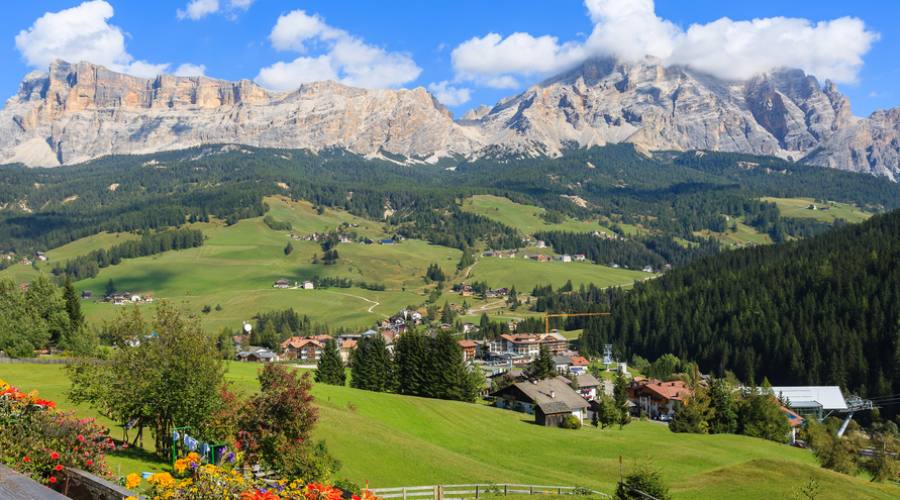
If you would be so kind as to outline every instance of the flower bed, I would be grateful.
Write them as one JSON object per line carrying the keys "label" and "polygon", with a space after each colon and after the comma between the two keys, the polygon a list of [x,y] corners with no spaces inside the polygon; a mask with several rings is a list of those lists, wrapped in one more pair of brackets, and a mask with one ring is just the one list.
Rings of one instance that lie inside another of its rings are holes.
{"label": "flower bed", "polygon": [[44,484],[55,485],[63,479],[63,468],[73,467],[104,477],[109,477],[104,455],[117,447],[109,437],[107,429],[99,425],[92,419],[76,417],[73,413],[58,410],[54,402],[39,398],[35,392],[24,393],[0,379],[0,461]]}

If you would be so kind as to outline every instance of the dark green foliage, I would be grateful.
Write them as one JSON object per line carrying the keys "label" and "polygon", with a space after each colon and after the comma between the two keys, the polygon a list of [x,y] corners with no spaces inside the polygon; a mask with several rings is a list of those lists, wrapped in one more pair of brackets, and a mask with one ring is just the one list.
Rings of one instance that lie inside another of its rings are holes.
{"label": "dark green foliage", "polygon": [[0,351],[4,351],[9,357],[33,357],[35,349],[42,349],[59,344],[71,330],[70,319],[66,310],[66,303],[60,289],[46,278],[42,276],[30,283],[26,290],[9,280],[0,280]]}
{"label": "dark green foliage", "polygon": [[425,278],[426,282],[441,282],[445,281],[446,277],[444,273],[438,264],[433,263],[428,266],[426,271]]}
{"label": "dark green foliage", "polygon": [[621,428],[631,422],[631,416],[628,410],[628,391],[629,383],[623,372],[617,372],[614,382],[614,393],[613,397],[618,415],[617,422]]}
{"label": "dark green foliage", "polygon": [[651,498],[658,500],[668,500],[671,498],[668,489],[663,482],[659,471],[652,469],[645,465],[641,465],[634,470],[630,472],[618,483],[614,498],[617,500],[644,500]]}
{"label": "dark green foliage", "polygon": [[582,423],[581,419],[573,415],[567,415],[563,421],[560,425],[560,427],[568,429],[579,429],[582,427]]}
{"label": "dark green foliage", "polygon": [[398,384],[398,393],[441,399],[475,402],[479,394],[484,381],[474,376],[464,361],[462,350],[449,332],[440,332],[434,337],[428,337],[414,330],[403,335],[399,338],[395,348],[395,355]]}
{"label": "dark green foliage", "polygon": [[710,422],[712,411],[710,407],[710,397],[705,387],[696,385],[692,396],[677,407],[673,420],[669,425],[669,429],[673,432],[705,434],[709,432]]}
{"label": "dark green foliage", "polygon": [[807,240],[719,254],[672,271],[652,282],[636,284],[632,291],[611,291],[590,298],[590,302],[610,307],[612,320],[589,323],[581,339],[583,350],[593,354],[601,353],[603,344],[610,342],[627,355],[633,352],[652,357],[669,353],[698,362],[701,370],[722,376],[731,369],[740,380],[758,379],[765,375],[783,385],[833,384],[868,396],[900,393],[900,344],[897,339],[900,298],[900,219],[900,210],[857,225],[847,226]]}
{"label": "dark green foliage", "polygon": [[457,270],[462,270],[474,264],[475,263],[475,259],[471,248],[466,247],[462,249],[462,255],[457,265]]}
{"label": "dark green foliage", "polygon": [[235,358],[236,352],[234,340],[234,334],[228,327],[224,327],[216,338],[216,347],[223,359],[227,360],[231,360]]}
{"label": "dark green foliage", "polygon": [[331,249],[323,252],[322,260],[323,264],[328,265],[334,265],[339,258],[339,252],[335,249]]}
{"label": "dark green foliage", "polygon": [[255,322],[252,335],[265,330],[266,323],[270,323],[275,332],[274,337],[278,343],[292,336],[309,336],[329,333],[328,328],[322,325],[317,324],[313,324],[308,316],[299,314],[291,308],[284,310],[270,311],[259,313],[254,316]]}
{"label": "dark green foliage", "polygon": [[320,358],[317,364],[317,368],[315,372],[315,378],[316,382],[341,386],[345,385],[346,379],[346,372],[336,343],[334,339],[327,340]]}
{"label": "dark green foliage", "polygon": [[782,412],[778,400],[764,388],[762,389],[751,388],[745,390],[740,401],[737,406],[738,428],[737,433],[784,443],[788,442],[790,435],[790,427],[785,416]]}
{"label": "dark green foliage", "polygon": [[66,275],[63,288],[63,297],[65,301],[66,312],[69,319],[69,327],[70,331],[74,331],[84,327],[84,323],[85,319],[81,309],[80,299],[73,285],[70,277]]}
{"label": "dark green foliage", "polygon": [[549,350],[545,345],[541,345],[538,357],[532,361],[527,370],[527,375],[529,378],[539,380],[553,377],[557,375],[553,358]]}
{"label": "dark green foliage", "polygon": [[709,423],[709,432],[714,434],[723,433],[735,433],[737,430],[737,421],[736,406],[731,388],[729,387],[724,379],[718,378],[711,381],[709,392],[711,413]]}
{"label": "dark green foliage", "polygon": [[360,340],[351,358],[351,387],[378,392],[390,392],[395,390],[397,383],[393,360],[381,335],[366,337]]}
{"label": "dark green foliage", "polygon": [[286,256],[290,255],[293,251],[294,248],[292,243],[288,242],[283,251]]}
{"label": "dark green foliage", "polygon": [[266,215],[263,219],[263,221],[270,229],[278,231],[291,231],[292,227],[291,223],[286,221],[278,221],[274,219],[271,215]]}

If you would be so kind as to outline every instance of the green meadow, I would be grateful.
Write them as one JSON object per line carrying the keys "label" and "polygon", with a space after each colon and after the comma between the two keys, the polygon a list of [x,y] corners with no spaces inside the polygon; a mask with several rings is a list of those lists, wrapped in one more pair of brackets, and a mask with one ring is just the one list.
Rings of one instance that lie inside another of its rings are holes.
{"label": "green meadow", "polygon": [[[900,487],[883,485],[821,469],[808,451],[744,436],[675,434],[659,423],[636,421],[622,429],[601,430],[588,426],[576,431],[535,426],[529,416],[480,405],[402,396],[317,384],[313,391],[320,409],[320,421],[315,434],[343,464],[337,476],[378,487],[471,483],[514,483],[560,485],[579,485],[611,493],[618,477],[620,458],[626,470],[642,462],[658,468],[676,499],[728,498],[733,499],[789,498],[795,488],[812,478],[820,484],[820,499],[871,498],[898,498]],[[0,377],[25,390],[38,389],[42,396],[54,399],[64,408],[73,408],[65,399],[68,382],[61,365],[4,364],[0,366]],[[110,458],[113,471],[121,473],[165,468],[148,454],[137,450]],[[255,377],[259,364],[229,363],[227,378],[241,392],[248,395],[257,389]],[[86,408],[74,408],[82,415],[96,415]],[[114,438],[122,431],[113,429]]]}
{"label": "green meadow", "polygon": [[[861,209],[851,204],[830,201],[823,203],[810,198],[785,198],[765,197],[760,199],[765,202],[776,203],[783,217],[798,218],[810,218],[823,222],[832,223],[839,218],[849,223],[856,223],[866,221],[872,214]],[[810,205],[815,205],[817,210],[810,209]]]}
{"label": "green meadow", "polygon": [[[457,249],[435,245],[419,240],[405,240],[394,245],[343,243],[337,247],[340,257],[334,265],[312,262],[323,253],[318,242],[292,239],[291,234],[301,238],[311,234],[328,232],[342,225],[359,236],[377,241],[393,233],[381,222],[360,218],[341,210],[327,209],[320,215],[310,203],[271,196],[265,200],[271,208],[267,214],[279,222],[290,222],[292,230],[271,230],[260,217],[242,220],[230,227],[219,221],[191,225],[204,231],[207,239],[201,247],[124,260],[118,265],[102,269],[97,277],[76,282],[78,290],[91,290],[96,298],[102,296],[110,279],[118,290],[151,295],[156,299],[165,299],[197,314],[208,305],[212,311],[203,315],[206,327],[214,332],[225,326],[235,328],[258,312],[292,308],[318,322],[335,327],[364,328],[406,306],[424,304],[428,293],[423,277],[430,263],[438,264],[451,282],[466,279],[486,280],[492,287],[515,286],[522,291],[529,291],[535,286],[549,283],[559,287],[570,279],[575,285],[594,282],[597,286],[627,285],[649,275],[584,263],[540,263],[523,259],[505,260],[481,258],[467,276],[455,269],[462,253]],[[138,237],[127,233],[114,234],[102,233],[48,251],[49,262],[37,264],[37,268],[16,264],[0,273],[0,278],[9,278],[19,282],[31,280],[67,259]],[[306,290],[273,288],[274,281],[283,278],[293,281],[301,281],[315,277],[338,277],[385,286],[385,291],[373,291],[359,287]],[[114,317],[122,308],[93,299],[83,301],[83,308],[90,322],[96,324]],[[439,303],[459,298],[446,291]],[[294,246],[290,255],[285,255],[284,248],[289,242]],[[470,304],[477,305],[479,300],[469,299]]]}
{"label": "green meadow", "polygon": [[568,217],[562,223],[556,224],[547,223],[540,215],[547,211],[541,207],[513,202],[507,198],[491,195],[475,195],[463,201],[462,210],[483,216],[517,229],[527,235],[532,235],[538,232],[547,231],[590,232],[597,231],[612,234],[610,230],[602,226],[598,222],[584,221]]}

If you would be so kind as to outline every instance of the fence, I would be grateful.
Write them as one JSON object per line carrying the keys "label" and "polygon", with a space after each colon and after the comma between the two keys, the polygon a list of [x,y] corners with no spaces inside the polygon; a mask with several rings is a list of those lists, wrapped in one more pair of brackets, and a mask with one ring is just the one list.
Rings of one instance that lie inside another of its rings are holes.
{"label": "fence", "polygon": [[69,364],[75,360],[71,358],[11,358],[3,356],[0,356],[0,364],[8,363],[10,364],[14,363],[31,364]]}
{"label": "fence", "polygon": [[374,494],[384,499],[406,499],[421,500],[427,498],[438,500],[462,498],[478,498],[486,496],[525,495],[591,495],[611,498],[607,494],[597,491],[579,487],[513,484],[459,484],[457,485],[436,485],[370,489]]}

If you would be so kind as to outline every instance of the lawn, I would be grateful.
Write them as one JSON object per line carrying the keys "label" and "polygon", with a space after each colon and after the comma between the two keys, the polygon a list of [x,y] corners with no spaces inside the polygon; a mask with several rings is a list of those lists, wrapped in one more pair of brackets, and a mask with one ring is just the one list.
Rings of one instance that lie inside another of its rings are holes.
{"label": "lawn", "polygon": [[547,211],[541,207],[513,202],[507,198],[490,195],[475,195],[463,201],[462,210],[481,215],[519,230],[524,234],[529,235],[543,231],[593,232],[598,231],[613,234],[611,230],[602,226],[597,222],[579,220],[569,217],[560,224],[548,224],[540,215]]}
{"label": "lawn", "polygon": [[[771,237],[767,234],[761,233],[754,228],[747,225],[740,218],[729,221],[727,230],[721,233],[708,230],[696,231],[693,233],[698,236],[717,239],[723,244],[730,248],[740,248],[748,246],[767,245],[772,243]],[[730,229],[732,224],[734,224],[734,230]]]}
{"label": "lawn", "polygon": [[[773,203],[777,205],[783,217],[796,218],[810,218],[823,222],[832,223],[837,219],[842,219],[849,223],[856,223],[866,221],[872,214],[863,210],[851,204],[830,201],[822,203],[810,198],[786,198],[764,197],[762,201]],[[809,209],[810,205],[815,205],[817,210]]]}
{"label": "lawn", "polygon": [[506,259],[492,258],[480,258],[471,272],[468,281],[486,281],[491,287],[509,287],[514,286],[520,291],[530,292],[537,285],[552,285],[559,288],[569,280],[576,286],[592,283],[599,287],[620,286],[630,285],[635,281],[655,276],[653,274],[583,262],[562,263],[558,261],[542,262],[521,258]]}
{"label": "lawn", "polygon": [[[344,464],[338,475],[379,487],[437,484],[506,482],[555,485],[581,485],[609,492],[615,487],[621,457],[626,469],[646,461],[659,469],[676,498],[695,499],[718,498],[748,499],[789,497],[795,487],[813,477],[821,484],[821,498],[896,498],[900,491],[896,486],[874,484],[818,468],[810,452],[761,440],[732,435],[703,436],[670,433],[662,423],[635,422],[621,430],[600,430],[590,427],[575,431],[535,426],[527,416],[486,406],[377,393],[319,384],[313,388],[320,408],[320,424],[314,434],[327,442],[330,451]],[[67,383],[60,365],[0,364],[0,376],[26,390],[39,389],[43,396],[56,399],[63,407],[68,406],[63,396]],[[244,394],[254,391],[257,365],[230,363],[228,378]],[[147,469],[138,459],[113,457],[113,467],[124,472]]]}

